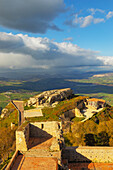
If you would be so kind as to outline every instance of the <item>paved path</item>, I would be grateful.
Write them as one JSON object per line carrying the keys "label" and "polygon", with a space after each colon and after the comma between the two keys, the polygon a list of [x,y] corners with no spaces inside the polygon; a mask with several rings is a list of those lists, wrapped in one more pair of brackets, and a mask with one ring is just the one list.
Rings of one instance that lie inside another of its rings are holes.
{"label": "paved path", "polygon": [[58,168],[58,159],[56,159],[60,157],[60,152],[50,152],[49,149],[51,145],[53,140],[54,140],[54,137],[53,137],[49,139],[47,138],[30,138],[29,141],[29,145],[30,149],[26,152],[23,153],[23,155],[17,157],[17,158],[14,165],[12,170],[57,170]]}
{"label": "paved path", "polygon": [[103,110],[103,108],[97,109],[99,110],[95,109],[87,108],[85,112],[84,111],[85,119],[80,122],[84,122],[90,118],[96,113],[94,112],[98,112],[102,110]]}
{"label": "paved path", "polygon": [[46,158],[42,157],[44,158],[38,157],[25,157],[24,161],[20,169],[16,169],[19,170],[57,170],[58,168],[57,159],[53,158],[48,158],[44,157]]}
{"label": "paved path", "polygon": [[83,170],[81,169],[88,170],[113,170],[113,163],[70,163],[68,167],[69,168],[72,170]]}

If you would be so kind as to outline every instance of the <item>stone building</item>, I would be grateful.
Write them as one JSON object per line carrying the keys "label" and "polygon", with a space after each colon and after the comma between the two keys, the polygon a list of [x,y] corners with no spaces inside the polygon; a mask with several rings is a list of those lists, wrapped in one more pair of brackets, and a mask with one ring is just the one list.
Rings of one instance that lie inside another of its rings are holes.
{"label": "stone building", "polygon": [[101,99],[93,98],[89,99],[87,99],[87,103],[86,101],[88,107],[90,107],[96,109],[102,108],[106,106],[106,104],[105,100]]}

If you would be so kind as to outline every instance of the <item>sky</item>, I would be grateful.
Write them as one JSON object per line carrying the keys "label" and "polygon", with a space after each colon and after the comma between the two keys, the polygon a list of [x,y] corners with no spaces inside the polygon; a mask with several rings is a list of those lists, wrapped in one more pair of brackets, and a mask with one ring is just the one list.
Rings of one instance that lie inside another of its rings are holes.
{"label": "sky", "polygon": [[82,68],[89,67],[93,69],[95,66],[100,67],[106,66],[112,68],[113,64],[113,0],[53,0],[18,0],[0,0],[0,70],[4,70],[7,69],[11,70],[32,69],[39,70],[47,72],[54,71],[58,72],[61,68],[65,71],[74,68]]}

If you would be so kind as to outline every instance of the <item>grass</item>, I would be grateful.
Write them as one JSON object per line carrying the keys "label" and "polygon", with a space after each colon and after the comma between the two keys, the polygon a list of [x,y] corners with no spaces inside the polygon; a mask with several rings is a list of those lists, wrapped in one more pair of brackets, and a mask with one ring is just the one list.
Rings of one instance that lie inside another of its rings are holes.
{"label": "grass", "polygon": [[5,160],[4,161],[4,162],[0,164],[0,169],[2,170],[2,167],[4,170],[10,161],[14,153],[14,151],[10,153],[8,158]]}
{"label": "grass", "polygon": [[68,81],[76,82],[85,83],[89,83],[103,85],[108,85],[113,86],[113,76],[108,76],[104,77],[90,77],[87,79],[69,79]]}
{"label": "grass", "polygon": [[78,122],[79,122],[85,119],[83,118],[85,117],[76,117],[71,120],[75,123]]}
{"label": "grass", "polygon": [[112,119],[113,119],[113,107],[108,106],[106,107],[101,111],[97,113],[95,113],[91,119],[91,120],[95,121],[95,117],[96,119],[97,117],[99,122],[105,121],[108,121]]}
{"label": "grass", "polygon": [[2,93],[0,93],[0,107],[3,109],[10,101],[11,100],[25,100],[31,97],[32,97],[38,93],[39,92],[34,92],[23,90],[19,91],[21,92],[14,92],[6,93],[8,92]]}
{"label": "grass", "polygon": [[103,93],[92,93],[88,94],[82,94],[86,96],[86,95],[90,97],[98,98],[103,99],[110,105],[113,106],[113,94]]}
{"label": "grass", "polygon": [[29,106],[25,106],[24,109],[25,110],[35,109],[37,107],[32,106],[28,107]]}
{"label": "grass", "polygon": [[8,113],[7,114],[4,118],[0,120],[0,127],[7,127],[11,126],[11,122],[14,123],[16,124],[14,125],[18,125],[18,112],[15,108],[10,102],[6,107],[8,109]]}
{"label": "grass", "polygon": [[69,100],[65,100],[60,102],[59,103],[56,107],[52,108],[48,108],[46,107],[42,109],[43,117],[28,118],[26,119],[30,122],[34,121],[32,122],[37,121],[60,121],[60,115],[61,115],[67,111],[68,111],[75,108],[77,106],[77,102],[82,101],[80,100],[84,100],[87,98],[84,96],[85,97],[81,96],[77,96],[79,97],[75,97]]}

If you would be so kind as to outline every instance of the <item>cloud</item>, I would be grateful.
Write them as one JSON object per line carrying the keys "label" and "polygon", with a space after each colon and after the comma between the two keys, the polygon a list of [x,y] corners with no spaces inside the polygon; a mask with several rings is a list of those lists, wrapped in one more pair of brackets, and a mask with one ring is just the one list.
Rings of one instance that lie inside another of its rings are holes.
{"label": "cloud", "polygon": [[82,17],[82,21],[80,27],[84,27],[82,28],[89,26],[93,21],[93,17],[94,16],[91,15],[87,16],[83,18]]}
{"label": "cloud", "polygon": [[89,49],[85,49],[81,48],[75,44],[73,44],[70,42],[65,42],[59,43],[54,41],[47,38],[35,37],[30,37],[27,35],[19,34],[15,35],[11,33],[0,33],[0,62],[1,60],[0,67],[3,68],[10,68],[14,69],[18,68],[35,68],[39,69],[40,68],[44,70],[44,69],[59,68],[68,67],[89,66],[94,66],[103,65],[103,61],[101,59],[97,58],[99,52],[97,51],[93,51]]}
{"label": "cloud", "polygon": [[89,13],[90,11],[93,16],[96,12],[105,13],[105,10],[100,9],[96,8],[97,9],[91,8],[87,10],[89,11]]}
{"label": "cloud", "polygon": [[20,54],[8,53],[1,53],[0,51],[0,62],[1,60],[0,64],[0,68],[6,68],[15,69],[28,68],[30,64],[31,65],[34,67],[32,68],[34,68],[36,64],[34,63],[38,62],[34,60],[31,56],[27,55]]}
{"label": "cloud", "polygon": [[76,15],[75,18],[75,20],[73,20],[73,24],[79,25],[79,26],[83,28],[88,26],[92,24],[93,22],[93,24],[97,24],[101,22],[104,22],[105,21],[104,18],[95,18],[91,15],[89,15],[85,17],[78,17],[78,15]]}
{"label": "cloud", "polygon": [[107,15],[106,16],[107,20],[108,19],[113,17],[113,11],[109,11]]}
{"label": "cloud", "polygon": [[[69,26],[74,27],[76,27],[74,28],[79,27],[84,28],[90,26],[92,24],[98,24],[104,22],[106,22],[105,18],[106,20],[105,12],[104,10],[91,8],[92,9],[88,9],[89,13],[90,11],[91,13],[90,15],[82,16],[82,14],[83,10],[81,13],[81,11],[78,13],[74,13],[76,14],[71,15],[71,19],[68,20],[68,19],[63,23]],[[99,18],[97,14],[96,16],[96,12],[98,12],[104,15],[103,16],[103,18],[100,14],[101,18],[100,16]]]}
{"label": "cloud", "polygon": [[97,58],[103,62],[105,64],[103,65],[113,66],[113,56],[98,56]]}
{"label": "cloud", "polygon": [[10,0],[10,3],[9,0],[0,0],[0,25],[13,29],[19,30],[27,32],[38,33],[44,33],[49,29],[55,30],[57,31],[61,31],[61,30],[58,26],[53,23],[54,19],[61,13],[65,11],[65,5],[63,1],[64,0],[27,0],[29,1],[23,0],[19,0],[18,2],[14,0]]}
{"label": "cloud", "polygon": [[69,38],[64,38],[64,41],[71,41],[72,43],[73,39],[72,37],[67,37]]}
{"label": "cloud", "polygon": [[99,24],[97,23],[105,22],[104,18],[94,18],[93,22],[95,23],[93,24]]}

